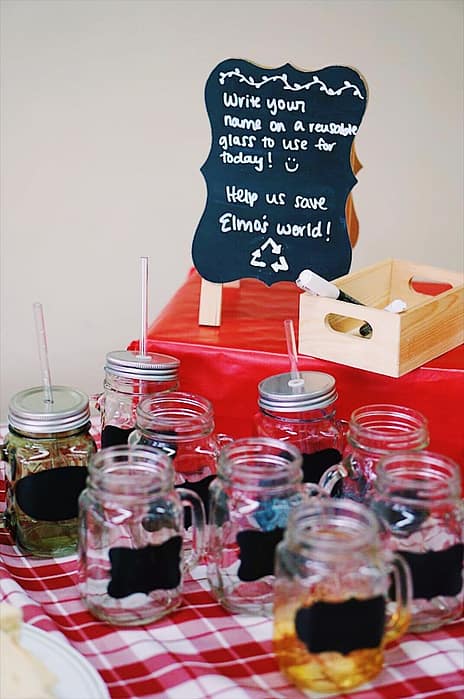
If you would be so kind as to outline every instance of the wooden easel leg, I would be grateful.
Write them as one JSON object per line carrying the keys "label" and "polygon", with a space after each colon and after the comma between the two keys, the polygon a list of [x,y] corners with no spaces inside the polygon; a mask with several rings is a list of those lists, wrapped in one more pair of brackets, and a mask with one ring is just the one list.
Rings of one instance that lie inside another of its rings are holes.
{"label": "wooden easel leg", "polygon": [[201,283],[198,321],[199,325],[214,326],[220,326],[221,322],[222,304],[222,290],[223,284],[210,282],[202,278]]}

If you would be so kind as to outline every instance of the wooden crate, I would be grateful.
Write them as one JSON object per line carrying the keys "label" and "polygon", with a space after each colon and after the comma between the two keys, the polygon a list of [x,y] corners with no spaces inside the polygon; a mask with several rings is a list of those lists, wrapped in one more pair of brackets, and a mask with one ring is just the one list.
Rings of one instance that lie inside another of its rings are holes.
{"label": "wooden crate", "polygon": [[[336,279],[333,283],[348,294],[362,302],[365,306],[314,296],[305,292],[300,297],[299,322],[299,353],[394,377],[399,377],[464,342],[464,275],[446,270],[395,259],[390,259]],[[452,286],[435,296],[416,291],[412,286],[412,280],[422,280]],[[407,310],[400,314],[391,313],[382,309],[395,298],[402,298],[407,304]],[[372,326],[372,334],[368,337],[359,336],[358,328],[364,320]]]}

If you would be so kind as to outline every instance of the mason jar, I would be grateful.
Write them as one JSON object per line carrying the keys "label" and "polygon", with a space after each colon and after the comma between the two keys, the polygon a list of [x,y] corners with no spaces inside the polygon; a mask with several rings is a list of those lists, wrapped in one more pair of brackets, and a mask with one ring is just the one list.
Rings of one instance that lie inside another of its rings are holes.
{"label": "mason jar", "polygon": [[365,502],[369,498],[376,475],[378,462],[384,456],[392,452],[407,450],[421,450],[427,447],[429,443],[428,421],[420,412],[407,407],[391,404],[372,404],[357,408],[351,415],[346,434],[346,439],[341,462],[328,468],[319,481],[320,486],[331,494]]}
{"label": "mason jar", "polygon": [[463,563],[464,541],[464,503],[461,499],[461,487],[460,470],[458,464],[446,456],[425,450],[418,452],[395,453],[382,458],[377,465],[377,473],[371,505],[383,524],[388,545],[406,560],[411,570],[413,589],[411,631],[428,631],[460,618],[464,610]]}
{"label": "mason jar", "polygon": [[327,468],[340,462],[346,428],[346,422],[336,419],[336,403],[338,396],[334,377],[326,373],[314,371],[304,371],[296,378],[290,373],[284,373],[268,377],[258,384],[258,401],[259,411],[254,417],[254,434],[292,442],[302,454],[303,481],[317,483]]}
{"label": "mason jar", "polygon": [[[291,511],[285,534],[276,551],[273,648],[281,670],[299,689],[340,694],[375,677],[382,670],[385,645],[401,636],[407,630],[410,618],[411,581],[407,564],[398,556],[392,556],[388,550],[383,548],[375,515],[363,504],[345,499],[321,498],[311,503],[304,503]],[[389,595],[393,577],[395,595]]]}
{"label": "mason jar", "polygon": [[[195,566],[204,554],[205,543],[204,532],[205,517],[202,502],[196,494],[186,490],[174,488],[174,472],[170,458],[162,451],[145,446],[131,447],[120,445],[99,451],[90,461],[88,483],[79,500],[79,543],[78,570],[80,594],[89,611],[96,617],[115,625],[136,625],[147,624],[168,614],[181,605],[184,574]],[[191,509],[192,519],[193,543],[187,556],[184,546],[185,531],[183,524],[184,507]]]}
{"label": "mason jar", "polygon": [[136,351],[110,351],[106,356],[104,384],[103,394],[97,399],[97,406],[100,412],[101,428],[101,448],[127,443],[128,436],[135,426],[136,420],[136,409],[140,401],[148,395],[175,390],[179,387],[178,375],[180,362],[175,358],[168,355],[151,353],[141,356]]}
{"label": "mason jar", "polygon": [[52,386],[52,402],[45,400],[43,386],[26,389],[14,395],[9,403],[8,420],[8,431],[2,450],[6,466],[6,507],[4,515],[4,524],[23,553],[39,557],[57,557],[76,553],[78,536],[78,498],[85,485],[89,459],[96,451],[97,447],[90,433],[90,421],[89,398],[83,393],[67,386]]}
{"label": "mason jar", "polygon": [[[175,476],[175,484],[194,491],[202,498],[207,514],[209,507],[209,485],[216,476],[219,453],[222,447],[231,441],[230,437],[215,432],[214,407],[208,399],[197,394],[178,391],[147,397],[139,403],[136,412],[136,428],[129,437],[129,445],[143,444],[163,450],[172,460]],[[186,512],[186,526],[190,514]]]}
{"label": "mason jar", "polygon": [[302,455],[292,443],[266,437],[239,438],[221,449],[217,477],[210,486],[209,539],[207,557],[208,577],[213,595],[228,610],[237,613],[271,615],[274,585],[274,559],[276,546],[282,538],[291,509],[307,497],[318,496],[321,492],[317,485],[302,483]]}

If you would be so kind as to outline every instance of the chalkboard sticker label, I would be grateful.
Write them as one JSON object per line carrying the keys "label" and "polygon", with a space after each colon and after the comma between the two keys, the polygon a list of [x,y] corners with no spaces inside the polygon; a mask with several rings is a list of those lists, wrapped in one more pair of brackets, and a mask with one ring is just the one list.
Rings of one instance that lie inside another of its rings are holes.
{"label": "chalkboard sticker label", "polygon": [[320,479],[327,468],[340,462],[342,458],[341,452],[333,448],[327,448],[310,454],[308,453],[303,453],[303,462],[302,466],[303,470],[303,482],[308,483],[319,483]]}
{"label": "chalkboard sticker label", "polygon": [[133,428],[125,429],[112,425],[107,425],[102,429],[101,440],[101,447],[102,449],[118,445],[123,445],[127,444],[129,436],[133,430]]}
{"label": "chalkboard sticker label", "polygon": [[87,475],[87,467],[69,466],[46,470],[27,476],[19,480],[15,486],[15,498],[20,509],[27,515],[37,521],[47,521],[54,522],[72,519],[78,517],[78,499],[80,494],[85,487]]}
{"label": "chalkboard sticker label", "polygon": [[455,596],[461,593],[463,586],[463,569],[464,545],[460,543],[440,551],[433,551],[429,550],[423,553],[418,553],[401,550],[397,551],[406,561],[411,571],[413,586],[413,598],[429,600],[439,596]]}
{"label": "chalkboard sticker label", "polygon": [[132,549],[125,547],[117,547],[110,549],[109,554],[111,565],[111,579],[108,586],[108,594],[112,597],[118,599],[123,598],[135,593],[143,593],[147,594],[155,590],[165,590],[177,588],[181,582],[180,563],[180,556],[183,539],[179,536],[174,536],[160,545],[149,545],[139,549]]}
{"label": "chalkboard sticker label", "polygon": [[272,530],[264,532],[252,530],[247,530],[239,532],[237,536],[237,542],[240,548],[240,552],[239,557],[241,562],[238,571],[238,575],[239,579],[245,582],[255,581],[266,576],[274,574],[274,568],[275,550],[277,545],[282,539],[284,532],[283,528],[279,527]]}
{"label": "chalkboard sticker label", "polygon": [[330,66],[316,71],[302,71],[288,64],[273,69],[263,68],[245,60],[229,59],[216,66],[206,82],[205,97],[212,134],[211,149],[202,170],[207,186],[207,202],[193,239],[192,254],[195,267],[203,278],[212,282],[221,283],[248,277],[260,279],[269,286],[280,281],[295,281],[301,271],[308,268],[329,280],[347,274],[351,264],[351,246],[347,227],[345,209],[348,197],[356,181],[350,160],[353,141],[359,129],[367,105],[367,88],[360,74],[350,67]]}
{"label": "chalkboard sticker label", "polygon": [[[161,450],[168,455],[171,459],[175,459],[178,450],[176,442],[162,439],[157,439],[146,436],[142,434],[138,443],[142,445],[147,445]],[[165,430],[163,431],[159,430],[156,434],[161,434],[167,437],[172,436],[176,437],[177,433],[172,430]]]}
{"label": "chalkboard sticker label", "polygon": [[346,655],[354,650],[379,647],[382,641],[385,625],[385,600],[383,596],[361,600],[352,598],[343,602],[317,602],[313,605],[300,608],[295,615],[295,627],[298,638],[304,643],[310,653],[336,652]]}
{"label": "chalkboard sticker label", "polygon": [[[214,475],[209,475],[197,481],[185,481],[176,486],[176,488],[184,488],[194,492],[201,498],[205,509],[206,522],[209,523],[210,494],[209,485],[217,476]],[[192,522],[190,508],[187,507],[184,512],[184,526],[187,530],[191,526]]]}

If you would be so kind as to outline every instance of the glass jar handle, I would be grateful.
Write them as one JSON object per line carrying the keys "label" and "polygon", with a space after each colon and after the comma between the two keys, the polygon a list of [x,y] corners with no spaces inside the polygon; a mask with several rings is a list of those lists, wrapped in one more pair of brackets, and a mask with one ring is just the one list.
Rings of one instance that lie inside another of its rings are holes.
{"label": "glass jar handle", "polygon": [[327,494],[331,494],[336,484],[341,480],[349,475],[348,472],[342,461],[329,467],[322,475],[319,481],[319,485]]}
{"label": "glass jar handle", "polygon": [[217,433],[215,436],[219,449],[221,449],[228,444],[232,443],[234,441],[233,437],[223,433]]}
{"label": "glass jar handle", "polygon": [[191,509],[192,528],[191,526],[192,536],[192,541],[193,545],[190,554],[185,562],[188,569],[192,568],[203,560],[206,552],[206,518],[204,505],[199,495],[192,491],[178,486],[175,491],[180,495],[183,506]]}
{"label": "glass jar handle", "polygon": [[409,626],[411,617],[412,583],[410,570],[408,565],[402,556],[398,554],[393,554],[390,561],[390,565],[394,586],[394,597],[392,600],[394,607],[392,612],[388,614],[387,622],[384,635],[384,644],[390,643],[401,637],[407,630]]}
{"label": "glass jar handle", "polygon": [[127,440],[127,443],[129,447],[135,446],[139,444],[141,439],[141,432],[137,429],[133,429],[130,433]]}
{"label": "glass jar handle", "polygon": [[346,444],[347,435],[349,428],[349,421],[340,418],[335,421],[340,435],[341,441],[340,450],[342,453]]}

